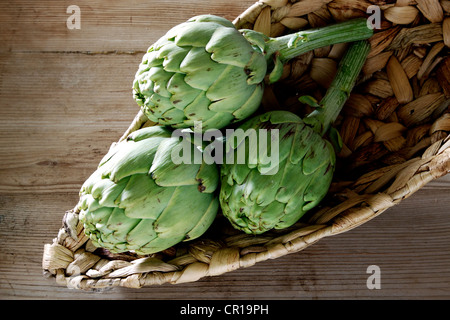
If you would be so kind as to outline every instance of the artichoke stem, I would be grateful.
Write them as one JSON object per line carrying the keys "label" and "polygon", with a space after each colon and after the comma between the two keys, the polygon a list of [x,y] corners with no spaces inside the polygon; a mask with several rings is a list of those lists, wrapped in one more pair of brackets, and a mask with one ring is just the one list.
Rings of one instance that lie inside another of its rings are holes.
{"label": "artichoke stem", "polygon": [[325,95],[320,102],[321,108],[318,108],[304,119],[306,123],[310,125],[319,133],[323,136],[327,133],[331,125],[336,119],[341,111],[357,81],[359,75],[365,62],[371,48],[371,46],[367,41],[363,40],[352,43],[344,56],[341,60],[335,77]]}
{"label": "artichoke stem", "polygon": [[370,38],[373,34],[373,30],[367,26],[367,19],[363,18],[359,18],[320,28],[302,31],[277,38],[271,38],[267,41],[265,50],[267,59],[278,53],[278,58],[284,63],[293,58],[312,50],[339,43],[351,42]]}

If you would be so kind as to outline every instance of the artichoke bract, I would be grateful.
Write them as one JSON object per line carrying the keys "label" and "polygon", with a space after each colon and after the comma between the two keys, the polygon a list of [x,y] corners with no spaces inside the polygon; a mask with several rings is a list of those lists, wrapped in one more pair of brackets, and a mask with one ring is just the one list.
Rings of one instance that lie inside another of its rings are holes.
{"label": "artichoke bract", "polygon": [[357,19],[313,30],[304,31],[278,38],[270,38],[260,33],[249,30],[238,31],[232,23],[224,18],[212,15],[201,15],[190,19],[186,22],[176,26],[149,48],[143,58],[135,77],[133,85],[133,97],[145,115],[152,121],[175,128],[195,128],[195,122],[202,122],[202,130],[221,129],[232,123],[246,119],[258,109],[263,95],[263,82],[268,73],[270,82],[275,82],[281,77],[283,63],[294,57],[317,48],[337,43],[368,39],[374,32],[367,27],[366,19]]}
{"label": "artichoke bract", "polygon": [[[234,158],[228,157],[221,169],[222,184],[219,198],[223,213],[235,228],[250,234],[259,234],[272,229],[282,229],[290,226],[296,222],[309,210],[317,206],[327,193],[333,177],[336,161],[334,145],[324,137],[349,96],[369,52],[370,46],[366,41],[353,43],[340,63],[336,77],[315,111],[303,119],[288,111],[274,111],[259,115],[245,122],[240,127],[241,131],[236,131],[235,135],[228,138],[226,143],[227,151]],[[275,164],[268,161],[274,152],[278,153]],[[248,138],[253,134],[257,136],[258,146]],[[243,161],[239,161],[239,150],[247,155]],[[262,145],[268,147],[260,147],[260,140],[272,142]],[[243,137],[242,132],[247,133]]]}
{"label": "artichoke bract", "polygon": [[80,220],[84,223],[85,232],[96,246],[102,247],[115,253],[129,251],[133,251],[139,254],[148,254],[161,251],[183,241],[197,238],[205,232],[214,220],[219,207],[218,197],[215,193],[219,182],[219,173],[217,165],[174,163],[172,155],[182,153],[184,144],[188,144],[188,150],[192,150],[192,157],[197,147],[187,140],[172,136],[171,130],[158,126],[138,130],[129,135],[127,139],[115,145],[102,160],[97,169],[84,183],[80,192],[80,200],[77,206],[80,211]]}

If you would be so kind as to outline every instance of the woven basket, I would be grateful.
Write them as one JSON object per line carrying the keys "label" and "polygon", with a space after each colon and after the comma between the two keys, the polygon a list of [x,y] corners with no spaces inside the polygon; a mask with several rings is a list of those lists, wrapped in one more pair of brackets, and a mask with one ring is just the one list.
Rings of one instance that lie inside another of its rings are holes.
{"label": "woven basket", "polygon": [[[368,17],[367,8],[374,4],[380,6],[383,18],[371,41],[372,49],[359,81],[335,125],[342,137],[344,146],[338,157],[338,167],[328,195],[318,207],[288,229],[269,232],[259,236],[247,235],[233,229],[225,218],[219,214],[209,231],[199,239],[179,244],[165,251],[147,256],[138,256],[132,253],[112,254],[106,250],[94,247],[84,232],[75,210],[67,211],[63,219],[63,225],[53,243],[45,245],[43,260],[45,274],[56,277],[57,284],[82,289],[96,289],[119,286],[136,288],[166,283],[176,284],[196,281],[207,276],[215,276],[241,268],[251,267],[258,262],[279,257],[302,250],[323,238],[348,231],[370,220],[414,193],[429,182],[450,172],[450,54],[450,1],[426,0],[334,0],[261,0],[250,7],[233,22],[239,28],[254,29],[274,37],[302,29],[321,26],[358,17]],[[320,100],[334,75],[337,63],[345,50],[345,44],[315,50],[292,60],[285,68],[282,81],[266,88],[262,108],[266,111],[277,109],[289,110],[301,115],[311,111],[309,107],[300,103],[297,98],[304,94],[312,95]],[[152,125],[143,114],[139,113],[123,137],[140,128]]]}

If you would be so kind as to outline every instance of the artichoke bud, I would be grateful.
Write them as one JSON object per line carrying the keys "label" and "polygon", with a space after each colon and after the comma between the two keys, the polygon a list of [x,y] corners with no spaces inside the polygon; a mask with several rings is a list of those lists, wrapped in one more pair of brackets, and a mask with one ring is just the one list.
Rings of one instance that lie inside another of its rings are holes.
{"label": "artichoke bud", "polygon": [[[175,128],[186,128],[193,127],[195,121],[203,121],[203,130],[223,128],[229,124],[246,118],[255,112],[259,106],[263,92],[263,82],[267,67],[262,47],[254,46],[237,30],[231,22],[223,18],[211,15],[200,15],[170,29],[167,34],[150,47],[144,56],[135,77],[133,88],[134,98],[146,116],[152,121]],[[264,44],[252,33],[253,43]]]}
{"label": "artichoke bud", "polygon": [[216,164],[208,165],[203,162],[198,148],[187,140],[172,136],[171,132],[163,127],[157,126],[138,130],[129,135],[127,139],[115,145],[102,160],[98,168],[86,181],[81,188],[78,206],[80,213],[80,220],[84,223],[85,231],[94,244],[115,252],[133,251],[139,254],[149,254],[166,249],[182,241],[193,239],[203,234],[213,222],[219,207],[219,201],[215,194],[219,181],[219,174]]}
{"label": "artichoke bud", "polygon": [[[227,140],[227,152],[233,151],[235,160],[238,160],[240,151],[246,155],[244,161],[231,163],[229,157],[221,169],[222,185],[219,199],[223,213],[230,221],[235,228],[250,234],[259,234],[272,229],[280,229],[288,227],[296,222],[309,210],[317,205],[327,193],[334,173],[336,159],[332,145],[319,134],[303,122],[301,118],[287,111],[273,111],[254,117],[243,124],[240,128],[247,132],[252,128],[257,137],[257,142],[251,142],[250,135],[231,138]],[[271,132],[277,132],[278,139],[272,139],[266,148],[261,147],[260,140],[270,139],[275,136]],[[268,164],[268,159],[272,159],[275,163]],[[277,149],[277,158],[272,156]],[[273,169],[267,171],[268,166]]]}

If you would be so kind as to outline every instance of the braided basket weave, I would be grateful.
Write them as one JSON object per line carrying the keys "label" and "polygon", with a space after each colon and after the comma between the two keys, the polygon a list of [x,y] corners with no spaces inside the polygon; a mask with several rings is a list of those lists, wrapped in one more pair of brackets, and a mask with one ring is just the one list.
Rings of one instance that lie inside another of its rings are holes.
{"label": "braided basket weave", "polygon": [[[238,269],[252,266],[258,262],[279,257],[302,250],[323,238],[348,231],[370,220],[414,193],[429,182],[450,172],[450,1],[426,0],[259,0],[233,21],[237,28],[253,29],[274,37],[302,29],[322,26],[357,17],[368,17],[367,8],[376,4],[382,13],[381,25],[370,40],[372,48],[359,81],[335,125],[342,137],[344,146],[338,157],[338,165],[333,183],[327,196],[320,205],[288,229],[273,231],[258,236],[248,235],[233,229],[226,219],[219,215],[208,232],[198,239],[180,244],[162,252],[147,256],[138,256],[132,253],[112,254],[106,250],[94,247],[84,232],[76,210],[67,211],[63,219],[63,225],[53,243],[44,246],[43,267],[45,274],[56,277],[57,284],[82,289],[96,289],[119,286],[136,288],[166,283],[176,284],[195,281],[207,276],[215,276]],[[283,109],[303,115],[311,111],[309,107],[300,103],[297,98],[306,93],[320,100],[333,77],[339,60],[346,48],[345,44],[315,50],[292,60],[285,67],[282,81],[266,88],[262,107],[265,111]],[[152,125],[143,114],[139,113],[123,137],[140,128]]]}

